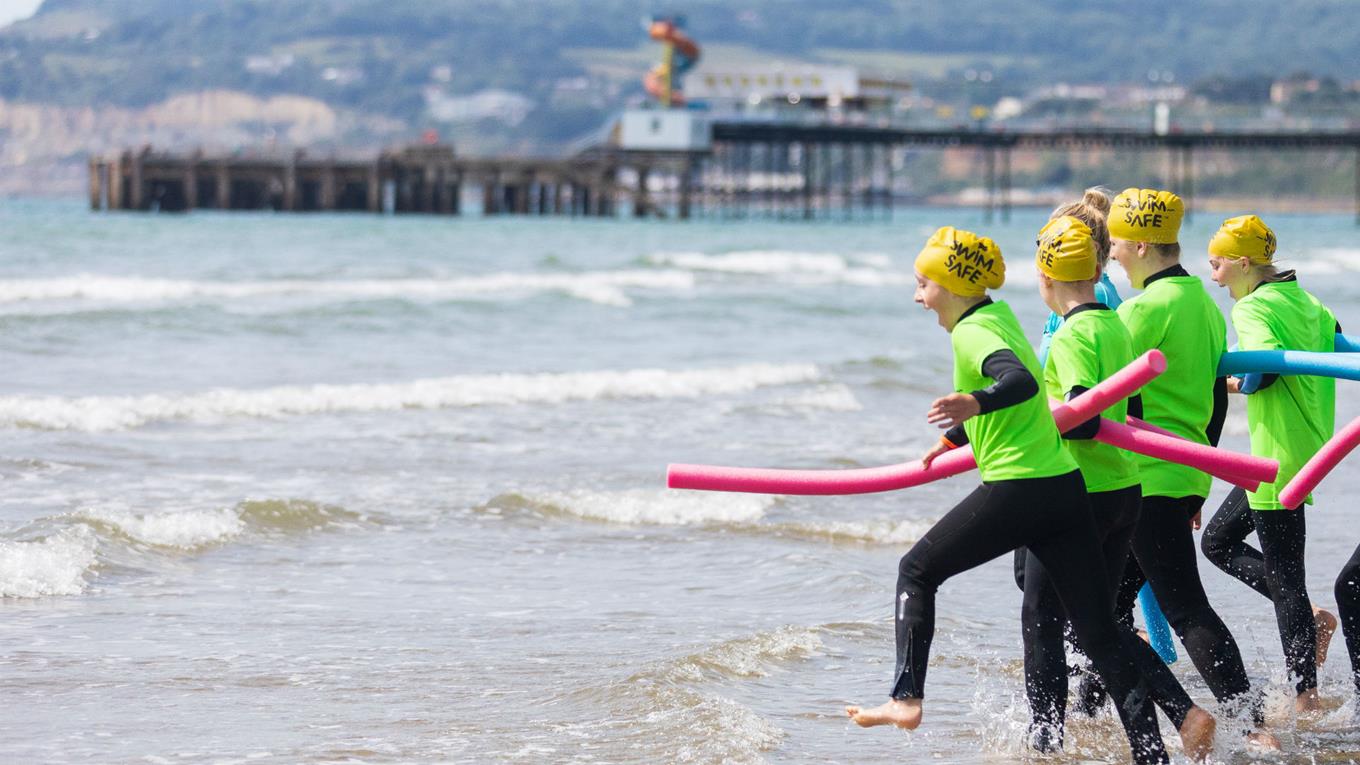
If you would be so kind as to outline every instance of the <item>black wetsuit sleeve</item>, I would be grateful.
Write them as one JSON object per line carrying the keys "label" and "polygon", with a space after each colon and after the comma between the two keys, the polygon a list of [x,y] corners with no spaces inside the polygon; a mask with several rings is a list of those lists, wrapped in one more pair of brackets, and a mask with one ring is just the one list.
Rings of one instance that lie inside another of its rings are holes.
{"label": "black wetsuit sleeve", "polygon": [[[981,415],[1021,403],[1038,394],[1038,382],[1011,349],[997,351],[987,356],[981,367],[982,373],[994,380],[994,384],[984,389],[974,391],[970,393],[979,403]],[[962,446],[970,442],[960,423],[946,431],[944,437],[956,446]]]}
{"label": "black wetsuit sleeve", "polygon": [[1010,349],[995,351],[984,359],[981,369],[984,375],[992,378],[996,382],[984,389],[974,391],[970,394],[978,401],[981,415],[1022,403],[1038,394],[1039,388],[1035,378]]}
{"label": "black wetsuit sleeve", "polygon": [[1141,398],[1141,394],[1132,396],[1128,399],[1127,416],[1139,419],[1143,419],[1143,403]]}
{"label": "black wetsuit sleeve", "polygon": [[1279,375],[1274,373],[1262,373],[1260,382],[1257,386],[1253,393],[1263,390],[1269,387],[1278,379]]}
{"label": "black wetsuit sleeve", "polygon": [[1215,379],[1213,395],[1213,412],[1205,431],[1209,444],[1216,447],[1219,442],[1226,417],[1228,405],[1228,397],[1226,381],[1226,377],[1220,377]]}
{"label": "black wetsuit sleeve", "polygon": [[[1063,439],[1074,440],[1089,440],[1095,437],[1100,428],[1101,415],[1098,414],[1062,434]],[[1088,390],[1085,386],[1078,385],[1073,387],[1066,395],[1066,400],[1070,401]]]}
{"label": "black wetsuit sleeve", "polygon": [[962,424],[957,424],[946,431],[944,438],[957,447],[963,446],[970,443]]}

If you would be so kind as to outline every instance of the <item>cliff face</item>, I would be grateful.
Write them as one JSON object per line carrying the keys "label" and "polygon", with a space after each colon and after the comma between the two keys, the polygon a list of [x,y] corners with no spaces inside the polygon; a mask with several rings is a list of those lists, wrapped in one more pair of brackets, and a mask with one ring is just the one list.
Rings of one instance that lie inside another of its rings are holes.
{"label": "cliff face", "polygon": [[216,151],[247,149],[303,147],[317,151],[383,147],[408,130],[402,121],[344,113],[316,99],[296,96],[258,97],[236,91],[212,90],[177,95],[142,109],[110,106],[68,107],[0,100],[0,194],[76,194],[84,188],[86,155],[148,144],[164,149],[202,149]]}

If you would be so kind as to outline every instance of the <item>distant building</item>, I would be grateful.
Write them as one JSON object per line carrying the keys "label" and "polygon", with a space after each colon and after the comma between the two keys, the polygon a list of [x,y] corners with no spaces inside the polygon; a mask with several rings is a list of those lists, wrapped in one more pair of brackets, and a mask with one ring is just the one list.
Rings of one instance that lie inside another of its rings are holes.
{"label": "distant building", "polygon": [[732,106],[788,105],[808,108],[840,108],[859,109],[890,106],[911,91],[910,83],[889,78],[865,76],[854,67],[775,63],[720,66],[702,64],[686,78],[686,98],[692,101],[704,101],[715,107]]}
{"label": "distant building", "polygon": [[616,134],[611,137],[611,142],[623,149],[639,151],[707,151],[711,146],[711,134],[707,117],[700,112],[688,110],[643,109],[623,112]]}
{"label": "distant building", "polygon": [[1189,90],[1186,86],[1163,84],[1165,85],[1133,86],[1121,86],[1114,88],[1111,94],[1112,98],[1112,104],[1116,106],[1143,106],[1160,103],[1179,103],[1185,101],[1189,95]]}
{"label": "distant building", "polygon": [[1270,88],[1270,102],[1280,106],[1298,103],[1306,103],[1313,105],[1332,103],[1348,103],[1360,100],[1360,82],[1342,83],[1331,77],[1313,77],[1302,73],[1275,81]]}

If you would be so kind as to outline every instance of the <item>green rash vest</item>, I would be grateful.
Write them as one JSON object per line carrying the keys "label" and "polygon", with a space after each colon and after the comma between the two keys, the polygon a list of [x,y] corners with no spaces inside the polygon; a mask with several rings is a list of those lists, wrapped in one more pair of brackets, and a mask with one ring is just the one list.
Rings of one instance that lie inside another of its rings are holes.
{"label": "green rash vest", "polygon": [[[1064,448],[1045,397],[1036,395],[1021,403],[970,418],[962,424],[974,451],[983,482],[1057,476],[1076,470],[1076,463]],[[955,325],[951,332],[954,361],[954,388],[965,394],[988,387],[995,381],[981,372],[984,360],[994,352],[1011,350],[1036,380],[1042,379],[1037,358],[1010,307],[1005,302],[994,302],[978,308]]]}
{"label": "green rash vest", "polygon": [[[1335,407],[1335,380],[1328,377],[1300,375],[1281,375],[1269,386],[1247,396],[1247,411],[1252,454],[1278,460],[1280,467],[1276,482],[1261,484],[1257,492],[1248,492],[1249,507],[1258,510],[1283,509],[1277,495],[1333,434]],[[1265,282],[1235,304],[1231,312],[1240,350],[1295,350],[1333,352],[1335,345],[1336,320],[1331,311],[1294,281]],[[1311,505],[1311,494],[1305,501]]]}
{"label": "green rash vest", "polygon": [[[1116,311],[1128,329],[1135,357],[1155,348],[1165,353],[1168,369],[1141,389],[1145,420],[1196,443],[1207,444],[1206,428],[1212,418],[1217,367],[1226,347],[1226,320],[1197,276],[1165,276],[1147,285],[1144,292],[1124,302]],[[1194,468],[1137,454],[1134,458],[1140,469],[1143,497],[1208,497],[1213,478]]]}
{"label": "green rash vest", "polygon": [[[1089,390],[1126,366],[1135,358],[1129,333],[1113,309],[1080,310],[1067,318],[1053,335],[1044,371],[1044,386],[1049,398],[1064,401],[1071,390],[1079,386]],[[1131,453],[1096,441],[1081,439],[1062,442],[1080,467],[1088,493],[1105,492],[1128,488],[1140,483],[1140,473]],[[1101,413],[1103,417],[1122,424],[1127,416],[1127,399],[1122,399]]]}

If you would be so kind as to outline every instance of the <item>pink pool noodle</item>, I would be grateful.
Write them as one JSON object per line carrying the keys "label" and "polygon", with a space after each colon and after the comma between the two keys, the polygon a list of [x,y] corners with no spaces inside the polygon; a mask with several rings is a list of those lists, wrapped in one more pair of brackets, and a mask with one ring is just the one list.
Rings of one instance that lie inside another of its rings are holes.
{"label": "pink pool noodle", "polygon": [[1321,448],[1288,483],[1279,495],[1279,500],[1283,506],[1292,509],[1299,507],[1316,486],[1352,451],[1360,444],[1360,418],[1356,418],[1327,441]]}
{"label": "pink pool noodle", "polygon": [[[1235,474],[1230,471],[1221,471],[1211,466],[1201,466],[1196,467],[1215,477],[1254,492],[1259,489],[1261,481],[1244,476]],[[1127,424],[1137,429],[1172,438],[1185,440],[1179,435],[1135,417],[1129,416],[1127,420]]]}
{"label": "pink pool noodle", "polygon": [[719,491],[798,495],[840,495],[882,492],[908,488],[960,474],[977,468],[972,449],[966,447],[947,452],[937,457],[927,469],[918,461],[872,468],[852,469],[806,470],[729,467],[707,465],[673,464],[668,467],[667,484],[669,488]]}
{"label": "pink pool noodle", "polygon": [[1126,421],[1128,425],[1136,428],[1171,437],[1181,438],[1171,431],[1152,424],[1144,420],[1132,416],[1128,416]]}
{"label": "pink pool noodle", "polygon": [[1126,424],[1105,420],[1096,438],[1103,443],[1167,461],[1186,465],[1217,474],[1222,473],[1234,476],[1233,483],[1242,478],[1260,483],[1274,481],[1278,474],[1279,466],[1276,460],[1216,448],[1177,437],[1132,427]]}
{"label": "pink pool noodle", "polygon": [[[970,449],[957,449],[941,455],[927,469],[917,461],[873,468],[820,470],[799,470],[729,467],[705,465],[673,464],[668,467],[667,484],[669,488],[718,491],[798,495],[839,495],[880,492],[912,487],[962,473],[975,468],[976,462]],[[1155,348],[1081,395],[1055,409],[1055,418],[1060,429],[1070,429],[1129,395],[1165,370],[1166,358]]]}

